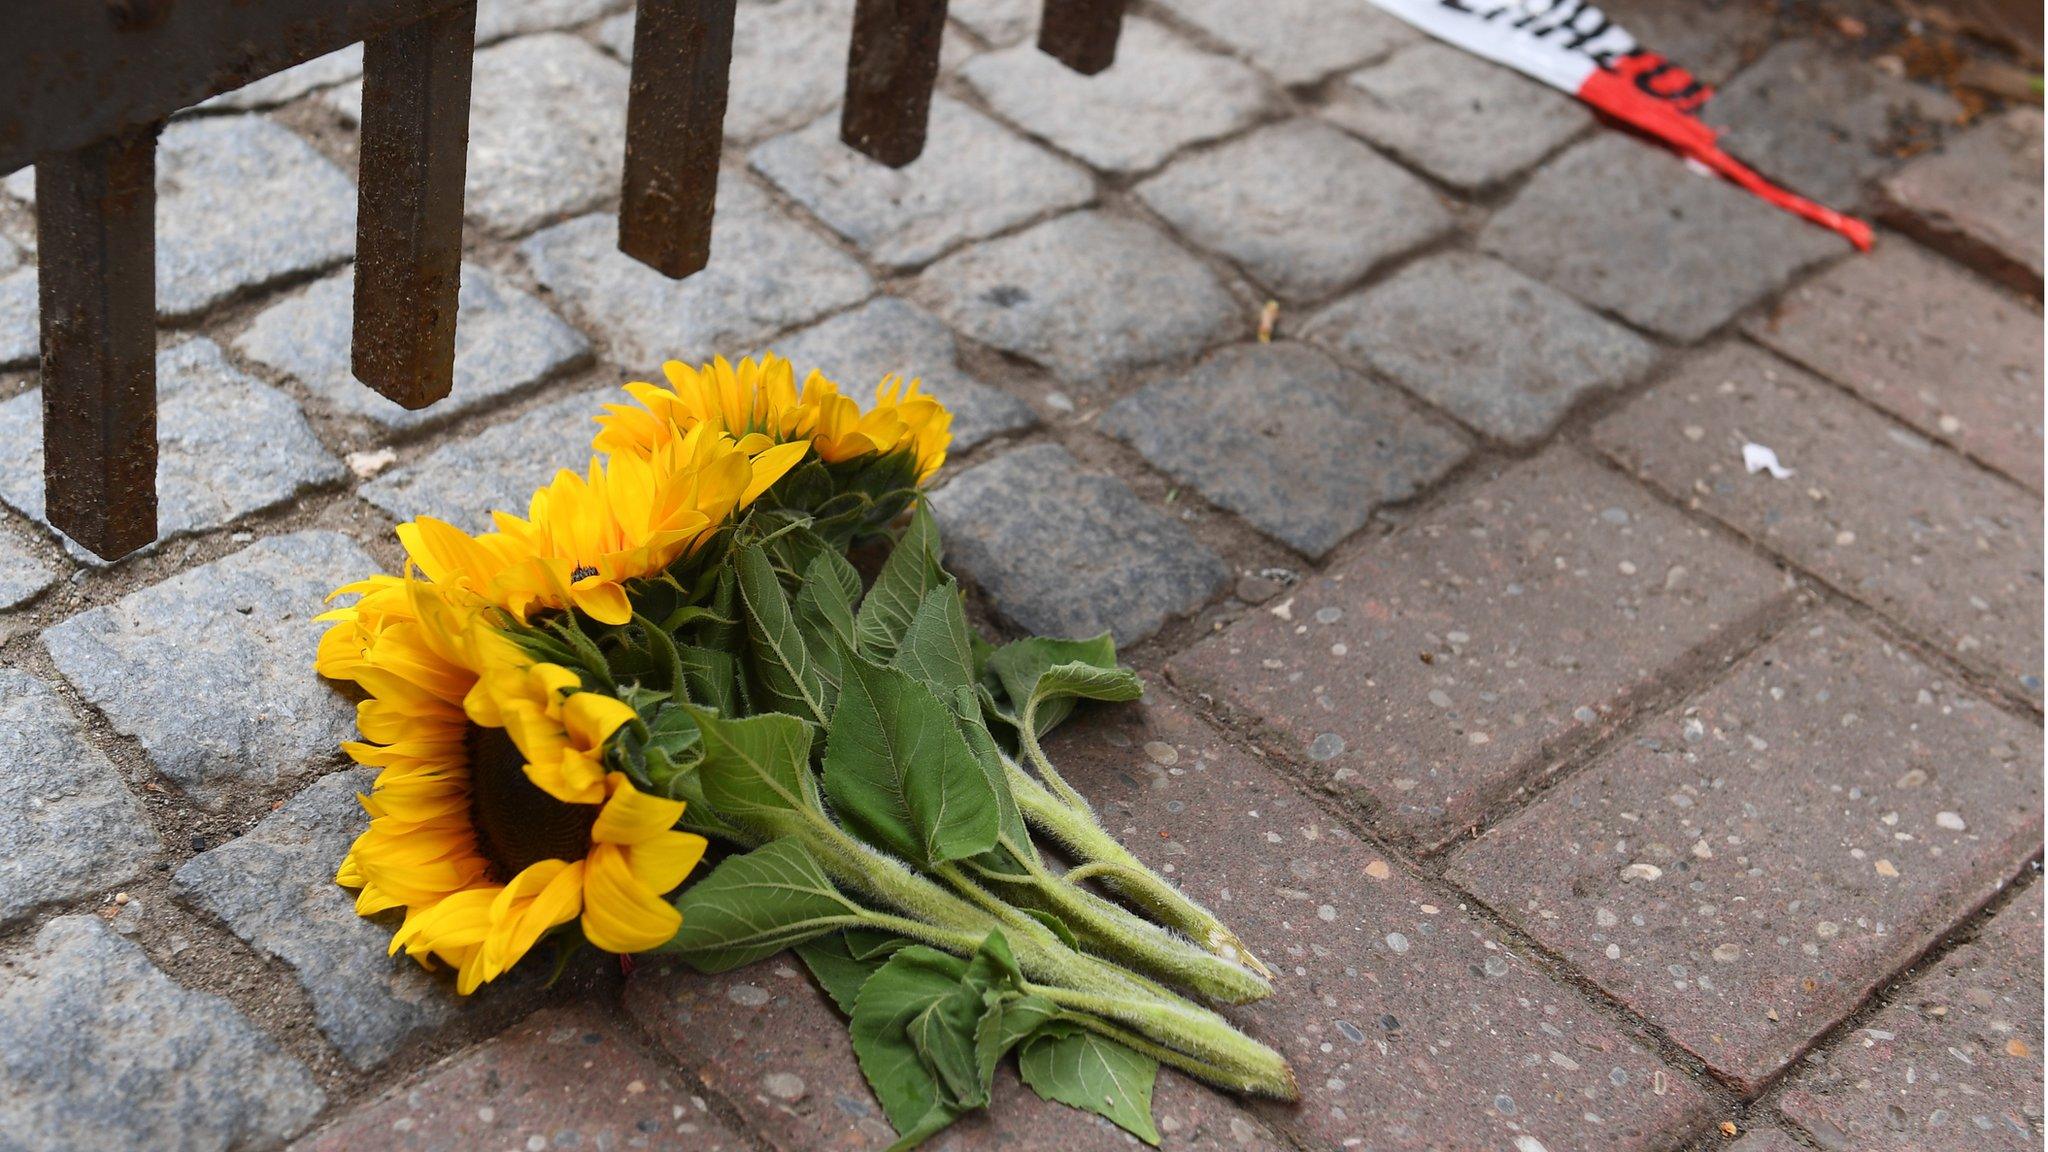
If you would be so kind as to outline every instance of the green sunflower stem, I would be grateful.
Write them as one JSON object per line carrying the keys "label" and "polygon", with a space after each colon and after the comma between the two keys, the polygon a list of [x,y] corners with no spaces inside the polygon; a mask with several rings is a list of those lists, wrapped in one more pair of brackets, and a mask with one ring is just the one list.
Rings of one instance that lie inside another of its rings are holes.
{"label": "green sunflower stem", "polygon": [[1132,1048],[1225,1088],[1287,1100],[1298,1098],[1298,1086],[1290,1067],[1279,1053],[1238,1031],[1221,1017],[1197,1009],[1192,1014],[1171,1003],[1145,1002],[1117,993],[1102,994],[1091,990],[1028,983],[1026,990],[1042,996],[1065,1009],[1114,1023],[1106,1028],[1078,1020],[1098,1033],[1128,1044],[1135,1039],[1114,1024],[1128,1025],[1153,1042],[1133,1044]]}
{"label": "green sunflower stem", "polygon": [[[1113,892],[1159,919],[1165,926],[1184,933],[1211,954],[1244,967],[1261,978],[1270,979],[1271,971],[1220,919],[1148,868],[1100,825],[1091,810],[1077,810],[1059,799],[1045,784],[1006,756],[1004,766],[1019,808],[1027,822],[1060,844],[1082,862],[1067,878],[1075,885],[1086,879],[1098,879]],[[1040,750],[1033,761],[1048,780],[1058,777]],[[1028,757],[1037,746],[1035,740],[1023,744]]]}
{"label": "green sunflower stem", "polygon": [[[1169,1066],[1221,1087],[1239,1090],[1241,1077],[1232,1070],[1219,1067],[1170,1047],[1159,1044],[1090,1012],[1063,1010],[1059,1017]],[[1297,1089],[1290,1070],[1286,1074],[1287,1093],[1269,1092],[1265,1094],[1291,1099]]]}
{"label": "green sunflower stem", "polygon": [[1191,1070],[1222,1086],[1292,1099],[1295,1092],[1292,1075],[1280,1054],[1240,1032],[1219,1015],[1113,963],[1073,950],[1040,921],[989,897],[1009,914],[1001,915],[917,874],[902,862],[867,847],[819,813],[811,813],[779,831],[797,835],[833,880],[891,907],[925,928],[906,934],[957,954],[971,955],[991,931],[1002,930],[1026,979],[1040,985],[1054,1003],[1117,1021],[1189,1057],[1200,1066]]}
{"label": "green sunflower stem", "polygon": [[1024,721],[1017,729],[1020,749],[1039,774],[1038,778],[1059,802],[1078,816],[1093,824],[1096,819],[1092,806],[1081,793],[1066,781],[1043,750],[1036,728],[1036,716],[1034,710],[1024,716]]}
{"label": "green sunflower stem", "polygon": [[1271,995],[1271,984],[1255,972],[1202,949],[1115,904],[1079,887],[1072,873],[1057,876],[1023,852],[1012,852],[1026,870],[1022,877],[981,870],[985,880],[1058,918],[1092,951],[1211,998],[1234,1004],[1248,1003]]}
{"label": "green sunflower stem", "polygon": [[[1292,1095],[1292,1078],[1283,1061],[1276,1076],[1272,1060],[1260,1053],[1248,1052],[1228,1064],[1208,1060],[1151,1040],[1082,1006],[1102,1004],[1100,998],[1053,985],[1033,984],[1029,989],[1064,1007],[1061,1017],[1163,1063],[1216,1085],[1236,1090],[1252,1090],[1283,1096]],[[909,918],[866,910],[861,917],[868,926],[961,956],[973,956],[980,947],[982,938],[967,933],[935,927]],[[1173,1025],[1176,1031],[1186,1031],[1187,1023],[1176,1016]]]}

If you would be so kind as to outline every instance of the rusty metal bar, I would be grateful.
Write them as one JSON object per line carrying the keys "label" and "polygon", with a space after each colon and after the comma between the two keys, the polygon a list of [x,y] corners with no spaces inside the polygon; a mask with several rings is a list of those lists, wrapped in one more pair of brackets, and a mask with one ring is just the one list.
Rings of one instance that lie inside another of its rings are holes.
{"label": "rusty metal bar", "polygon": [[157,460],[154,302],[155,147],[161,122],[131,129],[85,149],[41,157],[36,169],[46,519],[96,555],[112,561],[156,539],[157,497],[155,486]]}
{"label": "rusty metal bar", "polygon": [[619,228],[620,250],[671,278],[681,279],[708,264],[732,47],[735,0],[638,0],[628,101],[626,147]]}
{"label": "rusty metal bar", "polygon": [[420,409],[446,396],[452,386],[463,223],[464,183],[476,5],[473,1],[365,42],[360,141],[357,256],[354,278],[353,372],[359,380],[406,409]]}
{"label": "rusty metal bar", "polygon": [[888,166],[900,168],[914,161],[924,148],[932,90],[937,77],[946,12],[946,0],[859,0],[854,17],[841,131],[841,141]]}
{"label": "rusty metal bar", "polygon": [[1113,64],[1126,0],[1045,0],[1038,44],[1040,49],[1083,75],[1095,75]]}
{"label": "rusty metal bar", "polygon": [[152,122],[221,92],[465,3],[461,0],[116,0],[110,3],[75,0],[0,0],[0,175],[35,162],[42,156],[81,149],[131,126]]}

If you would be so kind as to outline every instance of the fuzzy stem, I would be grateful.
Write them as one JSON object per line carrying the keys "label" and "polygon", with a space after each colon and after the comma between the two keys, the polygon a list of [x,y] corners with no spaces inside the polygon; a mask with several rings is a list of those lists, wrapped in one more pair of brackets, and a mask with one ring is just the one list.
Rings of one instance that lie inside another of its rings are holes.
{"label": "fuzzy stem", "polygon": [[[1069,1021],[1151,1058],[1213,1084],[1233,1090],[1243,1090],[1238,1077],[1222,1069],[1169,1047],[1161,1045],[1092,1013],[1063,1010],[1057,1019]],[[1285,1098],[1293,1098],[1291,1090]]]}
{"label": "fuzzy stem", "polygon": [[1197,947],[1121,907],[1077,886],[1071,874],[1056,876],[1035,860],[1012,848],[1012,853],[1027,871],[1023,877],[983,871],[984,878],[1032,898],[1067,925],[1091,950],[1207,996],[1233,1004],[1247,1003],[1271,995],[1271,984],[1254,972]]}
{"label": "fuzzy stem", "polygon": [[936,927],[916,920],[863,908],[861,918],[867,926],[908,938],[959,955],[971,955],[979,949],[984,940],[968,933]]}
{"label": "fuzzy stem", "polygon": [[[1099,824],[1091,812],[1078,811],[1058,799],[1034,776],[1006,756],[1003,761],[1016,801],[1027,822],[1053,838],[1082,861],[1078,869],[1085,878],[1098,877],[1117,894],[1163,921],[1167,926],[1186,933],[1210,953],[1240,965],[1269,980],[1272,972],[1220,919],[1146,867]],[[1041,762],[1040,772],[1049,772],[1049,762]],[[1027,755],[1037,744],[1033,741],[1025,744]]]}
{"label": "fuzzy stem", "polygon": [[1093,823],[1095,819],[1092,807],[1083,795],[1069,784],[1053,765],[1042,749],[1036,729],[1035,709],[1026,714],[1017,728],[1020,749],[1038,771],[1043,782],[1064,806]]}
{"label": "fuzzy stem", "polygon": [[[1292,1070],[1277,1052],[1243,1034],[1220,1017],[1207,1014],[1205,1018],[1175,1011],[1172,1005],[1135,1005],[1123,997],[1027,982],[1026,990],[1076,1012],[1129,1025],[1166,1044],[1139,1045],[1136,1049],[1226,1088],[1288,1100],[1298,1099],[1298,1088]],[[1114,1027],[1096,1027],[1077,1020],[1101,1034],[1127,1043],[1129,1039]],[[1162,1050],[1181,1054],[1188,1058],[1174,1060],[1162,1055]]]}
{"label": "fuzzy stem", "polygon": [[819,813],[809,812],[790,820],[787,831],[797,834],[832,878],[943,931],[926,937],[950,951],[963,948],[963,939],[983,940],[991,929],[1004,929],[1019,966],[1030,980],[1042,982],[1055,1002],[1117,1020],[1217,1068],[1226,1085],[1292,1099],[1293,1082],[1284,1060],[1269,1048],[1240,1033],[1224,1018],[1112,964],[1069,948],[1045,926],[1019,912],[1001,919],[912,871],[901,862],[867,847]]}

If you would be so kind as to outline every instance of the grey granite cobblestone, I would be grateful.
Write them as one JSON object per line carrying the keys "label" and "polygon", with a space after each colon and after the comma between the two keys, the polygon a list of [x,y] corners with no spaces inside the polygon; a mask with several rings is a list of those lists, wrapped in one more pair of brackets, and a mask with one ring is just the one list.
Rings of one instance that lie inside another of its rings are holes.
{"label": "grey granite cobblestone", "polygon": [[962,66],[961,76],[1004,118],[1101,170],[1126,173],[1152,170],[1183,147],[1229,134],[1250,124],[1267,105],[1258,75],[1234,60],[1201,52],[1148,19],[1132,18],[1125,20],[1114,66],[1092,77],[1082,77],[1028,43],[975,57]]}
{"label": "grey granite cobblestone", "polygon": [[1540,170],[1508,206],[1496,214],[1480,237],[1481,246],[1586,302],[1664,336],[1688,342],[1702,338],[1747,306],[1786,286],[1797,274],[1827,257],[1850,250],[1839,236],[1770,205],[1654,146],[1616,133],[1606,133],[1575,147]]}
{"label": "grey granite cobblestone", "polygon": [[1416,262],[1369,290],[1348,296],[1313,317],[1303,330],[1306,337],[1378,372],[1492,437],[1520,446],[1548,436],[1572,406],[1591,393],[1632,383],[1657,360],[1657,348],[1625,328],[1603,318],[1562,293],[1489,257],[1457,251]]}
{"label": "grey granite cobblestone", "polygon": [[1166,11],[1223,43],[1286,86],[1311,84],[1337,71],[1367,63],[1422,37],[1412,26],[1362,0],[1160,0]]}
{"label": "grey granite cobblestone", "polygon": [[[202,336],[163,346],[157,356],[159,458],[157,472],[159,541],[217,528],[290,499],[311,486],[332,483],[343,476],[343,466],[321,445],[295,403],[288,396],[232,367],[214,342]],[[41,390],[33,389],[0,404],[0,442],[21,446],[0,477],[0,500],[45,525]]]}
{"label": "grey granite cobblestone", "polygon": [[382,1063],[407,1039],[430,1032],[455,1017],[458,1005],[446,981],[437,981],[410,958],[386,954],[392,926],[357,916],[352,894],[334,883],[334,873],[352,840],[368,823],[356,795],[369,791],[376,772],[355,768],[319,779],[240,837],[195,856],[174,873],[175,892],[225,922],[231,931],[261,954],[275,956],[289,965],[311,998],[319,1027],[353,1065],[366,1069]]}
{"label": "grey granite cobblestone", "polygon": [[274,1146],[307,1127],[326,1098],[306,1067],[253,1027],[225,999],[178,986],[150,963],[143,951],[91,917],[73,916],[50,921],[25,950],[0,958],[0,1130],[8,1147],[26,1152],[80,1152],[85,1149],[148,1149],[169,1152],[213,1152]]}
{"label": "grey granite cobblestone", "polygon": [[363,48],[358,42],[215,96],[196,106],[196,112],[256,111],[281,105],[311,93],[356,79],[362,74]]}
{"label": "grey granite cobblestone", "polygon": [[385,472],[360,488],[361,497],[401,521],[429,514],[471,531],[489,529],[493,509],[525,514],[534,489],[547,482],[557,469],[585,470],[591,458],[592,420],[607,402],[628,400],[624,393],[607,389],[573,395],[551,402],[510,421],[450,441],[418,459]]}
{"label": "grey granite cobblestone", "polygon": [[53,625],[42,637],[58,669],[118,731],[139,741],[157,768],[203,807],[216,810],[246,805],[252,792],[305,774],[335,756],[339,742],[355,737],[354,710],[338,692],[317,678],[311,663],[324,626],[315,621],[330,590],[379,570],[361,548],[335,532],[307,531],[264,541]]}
{"label": "grey granite cobblestone", "polygon": [[1334,129],[1313,120],[1295,120],[1262,129],[1211,150],[1183,158],[1138,187],[1139,197],[1194,243],[1233,260],[1262,284],[1288,298],[1318,298],[1362,277],[1375,266],[1449,232],[1453,218],[1434,191],[1402,168]]}
{"label": "grey granite cobblestone", "polygon": [[[624,150],[627,70],[585,41],[557,32],[516,38],[474,54],[470,127],[465,180],[465,211],[468,218],[498,232],[516,235],[617,198]],[[350,120],[360,120],[362,91],[360,83],[333,90],[322,99]]]}
{"label": "grey granite cobblestone", "polygon": [[924,156],[901,169],[889,169],[840,142],[840,116],[830,113],[799,131],[768,141],[750,153],[752,166],[882,266],[899,269],[923,264],[965,242],[998,232],[1043,215],[1085,204],[1094,198],[1094,182],[1085,171],[1024,140],[978,112],[941,94],[933,97]]}
{"label": "grey granite cobblestone", "polygon": [[937,492],[932,501],[945,541],[949,566],[984,589],[1000,614],[1033,633],[1080,638],[1110,632],[1121,646],[1152,636],[1169,618],[1195,611],[1222,589],[1229,570],[1178,521],[1143,504],[1120,480],[1085,470],[1063,447],[1043,443],[1021,448],[965,471]]}
{"label": "grey granite cobblestone", "polygon": [[158,842],[139,803],[127,789],[112,763],[85,740],[84,728],[51,686],[22,670],[0,666],[0,923],[45,903],[58,903],[120,886],[134,879],[158,851]]}
{"label": "grey granite cobblestone", "polygon": [[33,554],[15,532],[0,527],[0,611],[25,602],[53,584],[58,574]]}
{"label": "grey granite cobblestone", "polygon": [[[797,127],[834,107],[842,97],[854,0],[743,0],[735,14],[728,98],[724,129],[729,139],[748,142]],[[631,61],[634,17],[629,12],[607,20],[599,29],[599,40],[621,59]]]}
{"label": "grey granite cobblestone", "polygon": [[959,366],[954,334],[926,311],[896,297],[883,297],[774,342],[773,349],[792,361],[799,379],[814,367],[841,385],[845,391],[865,399],[885,376],[896,374],[921,380],[921,390],[940,399],[953,416],[951,450],[958,454],[992,437],[1030,427],[1037,420],[1029,406],[1019,399],[971,376]]}
{"label": "grey granite cobblestone", "polygon": [[774,207],[763,192],[738,175],[720,176],[710,264],[683,281],[673,281],[617,251],[617,218],[609,213],[585,216],[544,231],[526,242],[521,250],[538,280],[608,345],[608,358],[635,374],[654,374],[662,361],[673,358],[694,362],[745,351],[767,336],[863,300],[873,292],[873,281],[862,267]]}
{"label": "grey granite cobblestone", "polygon": [[1298,343],[1238,345],[1221,351],[1188,374],[1152,384],[1109,409],[1099,426],[1131,444],[1153,465],[1298,551],[1317,559],[1365,524],[1377,507],[1410,498],[1456,465],[1470,450],[1464,436],[1415,409],[1388,388],[1352,377],[1319,351]]}
{"label": "grey granite cobblestone", "polygon": [[40,344],[37,272],[33,265],[19,268],[0,276],[0,368],[33,362],[39,356]]}
{"label": "grey granite cobblestone", "polygon": [[631,0],[479,0],[475,40],[481,45],[517,35],[565,28],[605,16],[631,6]]}
{"label": "grey granite cobblestone", "polygon": [[263,311],[234,342],[236,352],[288,375],[337,410],[369,419],[387,428],[411,428],[447,418],[493,402],[586,358],[590,342],[538,300],[483,267],[466,263],[461,267],[453,386],[448,396],[426,409],[408,410],[377,394],[355,378],[350,367],[354,281],[352,266]]}
{"label": "grey granite cobblestone", "polygon": [[1036,35],[1040,21],[1041,5],[1033,0],[951,0],[947,11],[949,17],[992,45],[1003,47]]}
{"label": "grey granite cobblestone", "polygon": [[354,251],[356,191],[347,174],[292,131],[259,116],[185,118],[171,123],[161,135],[157,152],[156,299],[159,316],[190,316],[238,293],[345,260]]}
{"label": "grey granite cobblestone", "polygon": [[1334,87],[1323,115],[1456,189],[1473,193],[1503,182],[1535,165],[1593,122],[1592,114],[1572,97],[1446,44],[1428,40],[1410,45],[1379,64],[1352,72]]}
{"label": "grey granite cobblestone", "polygon": [[1247,321],[1233,296],[1208,268],[1149,224],[1084,210],[957,253],[928,268],[918,282],[938,312],[968,337],[1045,365],[1063,378],[1091,383],[1147,364],[1192,354],[1245,328]]}

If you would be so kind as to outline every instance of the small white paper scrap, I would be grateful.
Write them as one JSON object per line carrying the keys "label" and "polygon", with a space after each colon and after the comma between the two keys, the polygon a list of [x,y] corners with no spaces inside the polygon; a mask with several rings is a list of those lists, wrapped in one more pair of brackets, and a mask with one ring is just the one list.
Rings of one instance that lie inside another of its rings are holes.
{"label": "small white paper scrap", "polygon": [[1743,445],[1742,452],[1745,468],[1750,475],[1767,469],[1774,479],[1787,479],[1795,474],[1793,470],[1782,465],[1775,451],[1769,447],[1752,442],[1748,442]]}

